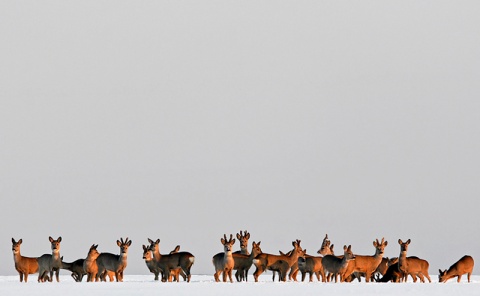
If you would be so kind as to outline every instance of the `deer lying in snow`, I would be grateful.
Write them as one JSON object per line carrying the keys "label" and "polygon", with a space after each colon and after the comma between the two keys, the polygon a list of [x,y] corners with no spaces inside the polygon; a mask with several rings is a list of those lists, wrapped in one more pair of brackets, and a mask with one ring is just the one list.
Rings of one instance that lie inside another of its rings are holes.
{"label": "deer lying in snow", "polygon": [[322,262],[323,267],[325,271],[331,273],[334,277],[337,283],[337,276],[340,275],[340,282],[345,282],[345,273],[347,269],[349,261],[355,259],[355,256],[351,250],[351,244],[347,247],[345,244],[344,249],[344,257],[340,258],[333,255],[327,255],[323,257]]}
{"label": "deer lying in snow", "polygon": [[62,239],[60,236],[56,241],[51,237],[49,237],[49,242],[50,240],[51,246],[52,254],[44,254],[38,258],[38,263],[39,269],[38,282],[44,282],[47,280],[51,282],[53,278],[53,274],[55,270],[57,283],[59,280],[59,271],[62,267],[62,263],[60,253],[60,243]]}
{"label": "deer lying in snow", "polygon": [[20,278],[20,282],[22,282],[24,278],[26,283],[27,282],[29,274],[33,274],[38,272],[39,267],[37,258],[27,257],[21,256],[20,251],[20,246],[24,240],[20,239],[17,243],[13,237],[12,239],[12,250],[15,264],[15,268],[19,274]]}
{"label": "deer lying in snow", "polygon": [[456,276],[457,276],[457,282],[459,283],[463,274],[467,273],[468,282],[470,282],[470,279],[474,265],[474,261],[472,257],[467,255],[465,255],[455,263],[447,270],[443,271],[439,269],[439,283],[443,283],[452,278]]}
{"label": "deer lying in snow", "polygon": [[399,269],[404,275],[403,280],[406,281],[409,274],[412,278],[415,283],[417,280],[417,276],[420,277],[421,283],[425,283],[424,276],[431,282],[430,275],[429,277],[428,271],[429,265],[428,261],[421,259],[417,257],[407,257],[408,244],[409,245],[411,241],[409,238],[405,243],[399,238],[398,242],[400,246],[400,254],[398,264],[399,262]]}
{"label": "deer lying in snow", "polygon": [[370,282],[372,275],[375,271],[382,260],[385,248],[389,243],[382,238],[382,240],[380,243],[377,238],[373,243],[373,245],[375,248],[375,255],[369,256],[355,255],[355,260],[350,261],[344,276],[347,278],[354,272],[365,274],[366,282]]}

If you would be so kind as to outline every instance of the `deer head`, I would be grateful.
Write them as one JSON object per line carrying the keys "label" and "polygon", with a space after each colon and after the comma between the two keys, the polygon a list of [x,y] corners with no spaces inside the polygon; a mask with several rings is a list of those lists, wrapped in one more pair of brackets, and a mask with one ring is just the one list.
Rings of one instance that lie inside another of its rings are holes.
{"label": "deer head", "polygon": [[55,240],[51,237],[49,237],[49,242],[50,240],[52,252],[57,253],[60,251],[60,243],[62,239],[60,236],[57,240]]}
{"label": "deer head", "polygon": [[241,230],[240,233],[237,233],[236,236],[240,243],[240,247],[242,250],[248,248],[248,241],[250,237],[250,233],[246,232],[248,231],[246,229],[244,234]]}
{"label": "deer head", "polygon": [[384,249],[388,244],[388,242],[384,240],[384,238],[383,237],[381,242],[379,242],[377,238],[376,241],[373,242],[373,244],[376,249],[376,254],[378,254],[383,255],[384,251]]}
{"label": "deer head", "polygon": [[132,241],[128,239],[128,236],[125,240],[124,242],[122,237],[120,240],[117,240],[117,244],[120,248],[120,256],[126,256],[128,252],[128,249],[132,242]]}
{"label": "deer head", "polygon": [[227,242],[227,238],[225,233],[224,235],[224,238],[221,238],[221,242],[224,246],[224,249],[225,253],[230,252],[232,251],[232,247],[235,242],[235,239],[232,239],[234,235],[230,234],[230,238]]}
{"label": "deer head", "polygon": [[404,242],[400,239],[399,238],[398,242],[400,245],[400,250],[401,252],[405,252],[406,253],[408,249],[408,245],[410,244],[411,240],[409,239],[405,242]]}

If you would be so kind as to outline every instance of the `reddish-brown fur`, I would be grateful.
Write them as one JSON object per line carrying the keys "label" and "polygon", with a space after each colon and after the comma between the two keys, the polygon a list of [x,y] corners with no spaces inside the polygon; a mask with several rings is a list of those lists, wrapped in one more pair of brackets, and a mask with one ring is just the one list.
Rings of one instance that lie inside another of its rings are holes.
{"label": "reddish-brown fur", "polygon": [[409,238],[405,243],[399,238],[398,242],[400,246],[400,254],[398,264],[399,262],[399,271],[403,272],[404,276],[403,280],[406,281],[409,274],[412,278],[415,283],[417,280],[417,276],[420,277],[421,283],[425,282],[424,276],[431,282],[430,275],[429,277],[428,271],[429,265],[428,261],[413,256],[409,257],[406,257],[409,243],[410,244],[411,240]]}
{"label": "reddish-brown fur", "polygon": [[378,266],[381,262],[383,257],[384,249],[389,243],[382,238],[382,240],[380,243],[377,238],[373,243],[373,245],[375,248],[375,255],[369,256],[355,255],[355,260],[349,261],[347,269],[345,273],[345,278],[347,278],[354,272],[360,273],[365,275],[366,282],[369,282],[373,273],[374,273]]}
{"label": "reddish-brown fur", "polygon": [[455,263],[447,270],[441,271],[443,270],[439,270],[439,282],[443,283],[452,278],[456,276],[457,276],[457,282],[460,282],[463,274],[467,273],[468,282],[470,282],[470,278],[473,270],[474,265],[474,261],[472,257],[471,256],[465,255]]}
{"label": "reddish-brown fur", "polygon": [[26,283],[27,282],[29,274],[33,274],[38,272],[39,267],[37,258],[25,257],[20,255],[20,246],[24,240],[20,239],[17,243],[12,237],[12,250],[15,264],[15,268],[19,274],[20,278],[20,282],[22,282],[24,278]]}

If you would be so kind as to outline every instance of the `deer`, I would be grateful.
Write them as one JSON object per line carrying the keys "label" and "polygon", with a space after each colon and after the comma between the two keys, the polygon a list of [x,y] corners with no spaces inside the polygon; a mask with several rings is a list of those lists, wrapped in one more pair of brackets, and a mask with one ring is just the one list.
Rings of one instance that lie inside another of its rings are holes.
{"label": "deer", "polygon": [[[236,236],[240,244],[240,251],[236,251],[232,254],[238,254],[249,255],[248,246],[248,241],[250,237],[250,234],[246,229],[244,233],[240,230],[240,232],[236,234]],[[238,270],[238,268],[235,274],[235,277],[238,281],[247,280],[247,277],[248,269]],[[240,272],[244,272],[243,274]]]}
{"label": "deer", "polygon": [[120,255],[117,255],[109,253],[101,253],[96,260],[98,268],[97,279],[105,282],[108,271],[115,272],[115,278],[117,282],[123,282],[123,274],[124,270],[127,266],[127,261],[128,249],[132,242],[128,237],[124,241],[122,237],[117,241],[117,245],[120,249]]}
{"label": "deer", "polygon": [[82,282],[83,278],[86,273],[84,269],[83,270],[83,266],[85,259],[78,259],[72,262],[64,262],[62,256],[62,269],[68,270],[73,273],[71,273],[71,277],[77,282]]}
{"label": "deer", "polygon": [[237,253],[232,254],[234,261],[234,270],[238,270],[236,271],[235,276],[238,282],[243,280],[248,281],[248,272],[251,267],[256,256],[262,253],[261,246],[260,248],[261,240],[257,243],[253,242],[252,245],[252,252],[248,255]]}
{"label": "deer", "polygon": [[26,283],[28,279],[28,275],[37,273],[39,269],[38,262],[38,258],[26,257],[22,256],[20,252],[20,246],[24,240],[20,239],[17,243],[13,237],[12,239],[12,249],[15,266],[15,268],[19,274],[20,280],[22,283],[24,279]]}
{"label": "deer", "polygon": [[467,273],[468,282],[470,283],[470,279],[473,269],[474,265],[474,261],[472,257],[468,255],[465,255],[455,263],[447,270],[443,271],[439,269],[439,282],[444,283],[450,279],[456,276],[457,278],[457,282],[460,283],[463,274]]}
{"label": "deer", "polygon": [[292,242],[294,248],[290,254],[291,255],[276,255],[265,253],[259,254],[253,261],[253,263],[256,267],[256,271],[255,269],[254,276],[255,282],[258,282],[258,277],[266,270],[272,270],[271,266],[278,260],[282,260],[288,263],[289,269],[296,262],[300,256],[304,256],[305,252],[300,245],[301,240],[297,240]]}
{"label": "deer", "polygon": [[97,261],[96,261],[100,254],[97,250],[98,244],[97,245],[93,244],[90,248],[88,252],[87,256],[83,263],[83,268],[87,276],[87,282],[92,282],[97,281],[98,268]]}
{"label": "deer", "polygon": [[[172,253],[165,255],[160,254],[160,249],[159,247],[160,239],[158,239],[154,242],[153,240],[149,239],[150,244],[149,248],[153,251],[153,257],[160,271],[163,272],[162,280],[163,282],[167,281],[171,282],[172,280],[171,274],[173,275],[178,283],[179,279],[179,275],[181,272],[185,272],[184,281],[190,282],[191,277],[191,273],[190,271],[195,261],[195,257],[191,253],[187,252],[178,252]],[[174,251],[180,248],[178,245]]]}
{"label": "deer", "polygon": [[[143,258],[150,272],[154,273],[154,280],[157,281],[159,280],[159,274],[162,273],[162,277],[163,279],[163,274],[162,270],[158,268],[157,263],[154,259],[153,257],[152,250],[148,247],[144,245],[142,245],[143,249]],[[174,250],[171,251],[170,254],[173,254],[178,252],[181,246],[177,245]],[[172,276],[174,276],[177,280],[178,282],[178,278],[179,272],[175,271],[174,273],[172,270]],[[186,280],[186,276],[181,275],[184,276],[184,280]],[[180,271],[181,269],[177,270]]]}
{"label": "deer", "polygon": [[355,255],[355,260],[351,260],[348,264],[348,266],[344,276],[347,278],[353,273],[355,272],[358,274],[365,274],[366,283],[371,281],[372,275],[376,270],[378,266],[381,262],[383,257],[385,247],[389,244],[383,237],[381,242],[377,239],[373,241],[373,245],[375,248],[375,253],[373,256],[369,256]]}
{"label": "deer", "polygon": [[225,233],[224,236],[220,241],[224,247],[223,260],[215,260],[215,258],[218,254],[211,259],[215,269],[214,278],[216,282],[220,281],[219,277],[221,272],[223,277],[223,282],[226,282],[228,277],[231,283],[233,283],[232,276],[232,271],[235,265],[235,262],[233,258],[232,247],[235,242],[235,239],[231,239],[234,237],[231,233],[228,241]]}
{"label": "deer", "polygon": [[321,277],[321,282],[326,282],[326,279],[324,269],[322,263],[323,256],[327,255],[334,255],[333,249],[334,245],[330,245],[330,240],[329,242],[327,234],[322,243],[321,248],[316,252],[322,256],[305,256],[305,258],[298,258],[298,266],[300,271],[302,275],[302,283],[305,279],[308,272],[310,276],[308,281],[313,282],[313,274],[315,274],[319,282]]}
{"label": "deer", "polygon": [[400,282],[403,278],[404,274],[399,269],[398,258],[396,257],[391,259],[388,263],[389,265],[385,273],[384,273],[382,278],[381,279],[379,275],[374,279],[378,282],[387,282],[391,281],[395,283],[396,283]]}
{"label": "deer", "polygon": [[398,242],[400,246],[400,254],[398,264],[399,262],[399,269],[404,275],[403,280],[406,281],[409,274],[412,278],[415,283],[417,280],[417,276],[420,277],[421,283],[425,283],[424,276],[431,282],[430,275],[429,277],[428,271],[429,265],[428,261],[413,256],[411,257],[407,257],[407,253],[408,247],[411,241],[409,238],[405,243],[399,238]]}
{"label": "deer", "polygon": [[347,247],[345,244],[344,249],[344,255],[341,259],[333,255],[327,255],[322,258],[322,263],[324,270],[334,275],[335,281],[337,283],[337,276],[340,275],[340,282],[345,282],[345,273],[347,269],[349,262],[350,261],[355,259],[355,256],[351,250],[351,244]]}
{"label": "deer", "polygon": [[[62,239],[60,236],[56,241],[51,237],[49,237],[49,242],[50,240],[51,246],[52,254],[45,254],[39,257],[38,258],[39,273],[38,278],[38,282],[44,282],[47,280],[52,283],[53,278],[53,274],[55,270],[56,275],[56,279],[59,283],[59,271],[62,266],[62,263],[60,253],[60,243]],[[50,273],[50,276],[47,274]]]}

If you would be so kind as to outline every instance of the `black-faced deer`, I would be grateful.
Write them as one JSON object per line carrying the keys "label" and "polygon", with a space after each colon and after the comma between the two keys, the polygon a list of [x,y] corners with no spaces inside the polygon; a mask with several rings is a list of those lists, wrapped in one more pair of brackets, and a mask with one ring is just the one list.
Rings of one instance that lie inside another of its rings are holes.
{"label": "black-faced deer", "polygon": [[[172,281],[172,277],[173,275],[178,283],[179,279],[179,275],[183,272],[185,276],[182,275],[187,282],[190,282],[191,274],[191,268],[194,264],[195,258],[191,253],[187,252],[174,252],[175,250],[171,252],[167,255],[160,254],[160,246],[159,248],[160,238],[155,241],[148,239],[150,243],[149,249],[153,251],[153,257],[156,263],[158,268],[163,274],[162,281]],[[179,246],[176,247],[179,249]]]}
{"label": "black-faced deer", "polygon": [[[56,241],[51,237],[49,237],[49,242],[50,240],[51,246],[52,254],[45,254],[39,257],[38,260],[39,269],[38,282],[44,282],[46,278],[51,282],[53,278],[54,270],[56,274],[56,279],[59,283],[59,271],[62,266],[62,263],[60,253],[60,243],[62,239],[60,236]],[[50,276],[47,275],[50,274]]]}
{"label": "black-faced deer", "polygon": [[355,256],[351,250],[351,246],[349,244],[348,248],[345,244],[344,249],[344,255],[341,259],[333,255],[327,255],[323,257],[322,262],[323,267],[325,271],[331,273],[334,277],[337,283],[337,276],[340,276],[340,282],[345,282],[345,273],[347,269],[349,261],[355,259]]}
{"label": "black-faced deer", "polygon": [[83,277],[87,274],[86,273],[83,267],[85,259],[78,259],[70,263],[68,262],[64,262],[62,258],[62,269],[68,270],[72,272],[71,275],[73,279],[77,282],[82,282]]}
{"label": "black-faced deer", "polygon": [[223,282],[227,282],[227,275],[229,279],[233,284],[232,271],[234,267],[235,263],[233,258],[232,249],[234,242],[235,244],[235,240],[231,233],[229,241],[224,233],[224,238],[221,238],[221,242],[224,247],[224,255],[222,260],[215,260],[215,255],[213,259],[212,257],[212,262],[215,268],[214,278],[216,282],[220,282],[219,276],[221,272],[223,276]]}
{"label": "black-faced deer", "polygon": [[404,275],[404,281],[406,281],[409,274],[412,278],[415,283],[417,280],[417,275],[423,284],[425,282],[424,275],[431,283],[431,280],[428,272],[429,264],[427,261],[413,256],[407,257],[408,244],[409,245],[411,241],[409,238],[405,243],[399,238],[398,242],[400,246],[399,269]]}
{"label": "black-faced deer", "polygon": [[29,274],[33,274],[38,272],[39,268],[38,263],[38,259],[36,258],[27,257],[21,256],[20,251],[20,246],[24,240],[20,239],[17,243],[13,237],[12,239],[12,249],[15,266],[15,268],[19,274],[20,278],[20,282],[22,282],[24,278],[26,283],[27,282]]}
{"label": "black-faced deer", "polygon": [[243,280],[248,281],[248,272],[251,267],[256,256],[257,256],[262,253],[262,251],[260,247],[261,242],[260,241],[257,243],[253,242],[252,245],[252,252],[248,255],[237,253],[233,253],[234,264],[234,268],[232,269],[237,270],[237,271],[235,275],[236,278],[239,282]]}
{"label": "black-faced deer", "polygon": [[474,265],[474,261],[472,257],[467,255],[465,255],[455,263],[447,270],[443,271],[439,269],[439,283],[443,283],[452,278],[456,276],[457,278],[457,282],[459,283],[463,274],[467,273],[468,282],[470,282],[470,278],[473,270]]}
{"label": "black-faced deer", "polygon": [[273,270],[270,268],[277,260],[282,260],[288,263],[289,270],[293,264],[297,262],[298,257],[305,255],[304,251],[300,245],[300,239],[292,242],[294,248],[289,256],[285,255],[277,255],[265,253],[260,254],[253,260],[253,264],[256,266],[256,270],[254,274],[255,281],[258,282],[258,277],[266,270]]}
{"label": "black-faced deer", "polygon": [[375,253],[373,256],[369,256],[355,255],[355,260],[350,261],[344,276],[347,278],[353,273],[356,272],[360,274],[365,274],[366,282],[370,282],[372,275],[375,271],[382,260],[385,248],[389,243],[382,238],[381,242],[377,239],[372,243],[375,248]]}
{"label": "black-faced deer", "polygon": [[105,282],[108,271],[115,272],[115,277],[117,282],[123,282],[123,275],[124,271],[127,266],[127,261],[128,249],[132,242],[127,236],[124,242],[122,237],[117,241],[117,245],[120,249],[120,255],[117,255],[109,253],[101,253],[96,260],[98,268],[97,279],[99,278]]}

